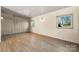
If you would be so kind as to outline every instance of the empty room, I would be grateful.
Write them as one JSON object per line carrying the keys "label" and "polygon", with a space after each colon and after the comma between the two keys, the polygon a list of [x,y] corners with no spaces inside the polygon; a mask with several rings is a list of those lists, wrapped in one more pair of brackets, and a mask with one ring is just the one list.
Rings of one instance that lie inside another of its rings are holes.
{"label": "empty room", "polygon": [[77,6],[0,6],[1,16],[1,33],[0,48],[0,52],[79,52],[79,7]]}

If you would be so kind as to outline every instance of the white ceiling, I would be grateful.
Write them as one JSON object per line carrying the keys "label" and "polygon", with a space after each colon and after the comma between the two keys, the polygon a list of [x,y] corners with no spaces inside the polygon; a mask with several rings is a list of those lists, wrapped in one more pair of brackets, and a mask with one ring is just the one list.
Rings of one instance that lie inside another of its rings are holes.
{"label": "white ceiling", "polygon": [[4,6],[4,7],[16,12],[29,17],[33,17],[43,14],[53,11],[54,11],[64,8],[69,7],[67,6]]}

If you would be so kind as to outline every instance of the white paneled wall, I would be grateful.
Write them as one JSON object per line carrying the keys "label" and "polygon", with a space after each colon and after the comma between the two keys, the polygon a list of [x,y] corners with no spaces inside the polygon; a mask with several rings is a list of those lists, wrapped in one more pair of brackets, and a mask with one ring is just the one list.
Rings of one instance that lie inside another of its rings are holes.
{"label": "white paneled wall", "polygon": [[[54,12],[52,12],[42,15],[32,18],[33,21],[34,19],[35,25],[36,26],[32,27],[32,32],[44,35],[57,38],[64,40],[73,42],[78,43],[79,43],[79,7],[67,7],[69,8],[65,8]],[[73,26],[72,24],[73,28],[74,29],[60,29],[56,28],[56,23],[57,25],[56,21],[57,22],[56,16],[68,14],[72,14],[71,13],[73,14]],[[42,21],[43,18],[44,21]]]}
{"label": "white paneled wall", "polygon": [[11,34],[24,32],[28,32],[30,30],[28,29],[29,27],[28,23],[30,22],[27,21],[28,19],[23,18],[11,15],[4,13],[6,14],[2,13],[2,16],[5,18],[1,21],[1,25],[2,29],[1,27],[2,31],[1,30],[2,34],[2,35]]}

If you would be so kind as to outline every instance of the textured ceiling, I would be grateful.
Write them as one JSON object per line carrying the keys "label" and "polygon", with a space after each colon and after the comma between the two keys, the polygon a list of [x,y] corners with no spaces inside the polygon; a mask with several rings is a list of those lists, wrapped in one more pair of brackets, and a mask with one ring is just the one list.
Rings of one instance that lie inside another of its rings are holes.
{"label": "textured ceiling", "polygon": [[33,17],[43,14],[54,11],[64,8],[69,7],[67,6],[4,6],[4,7],[16,12],[29,17]]}

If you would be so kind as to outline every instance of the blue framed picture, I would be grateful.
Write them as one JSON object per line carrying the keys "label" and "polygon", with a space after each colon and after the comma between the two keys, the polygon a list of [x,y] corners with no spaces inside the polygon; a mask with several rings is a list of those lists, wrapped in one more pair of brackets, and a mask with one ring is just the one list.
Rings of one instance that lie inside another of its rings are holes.
{"label": "blue framed picture", "polygon": [[72,24],[73,16],[72,14],[69,14],[65,15],[57,16],[57,28],[72,28]]}

